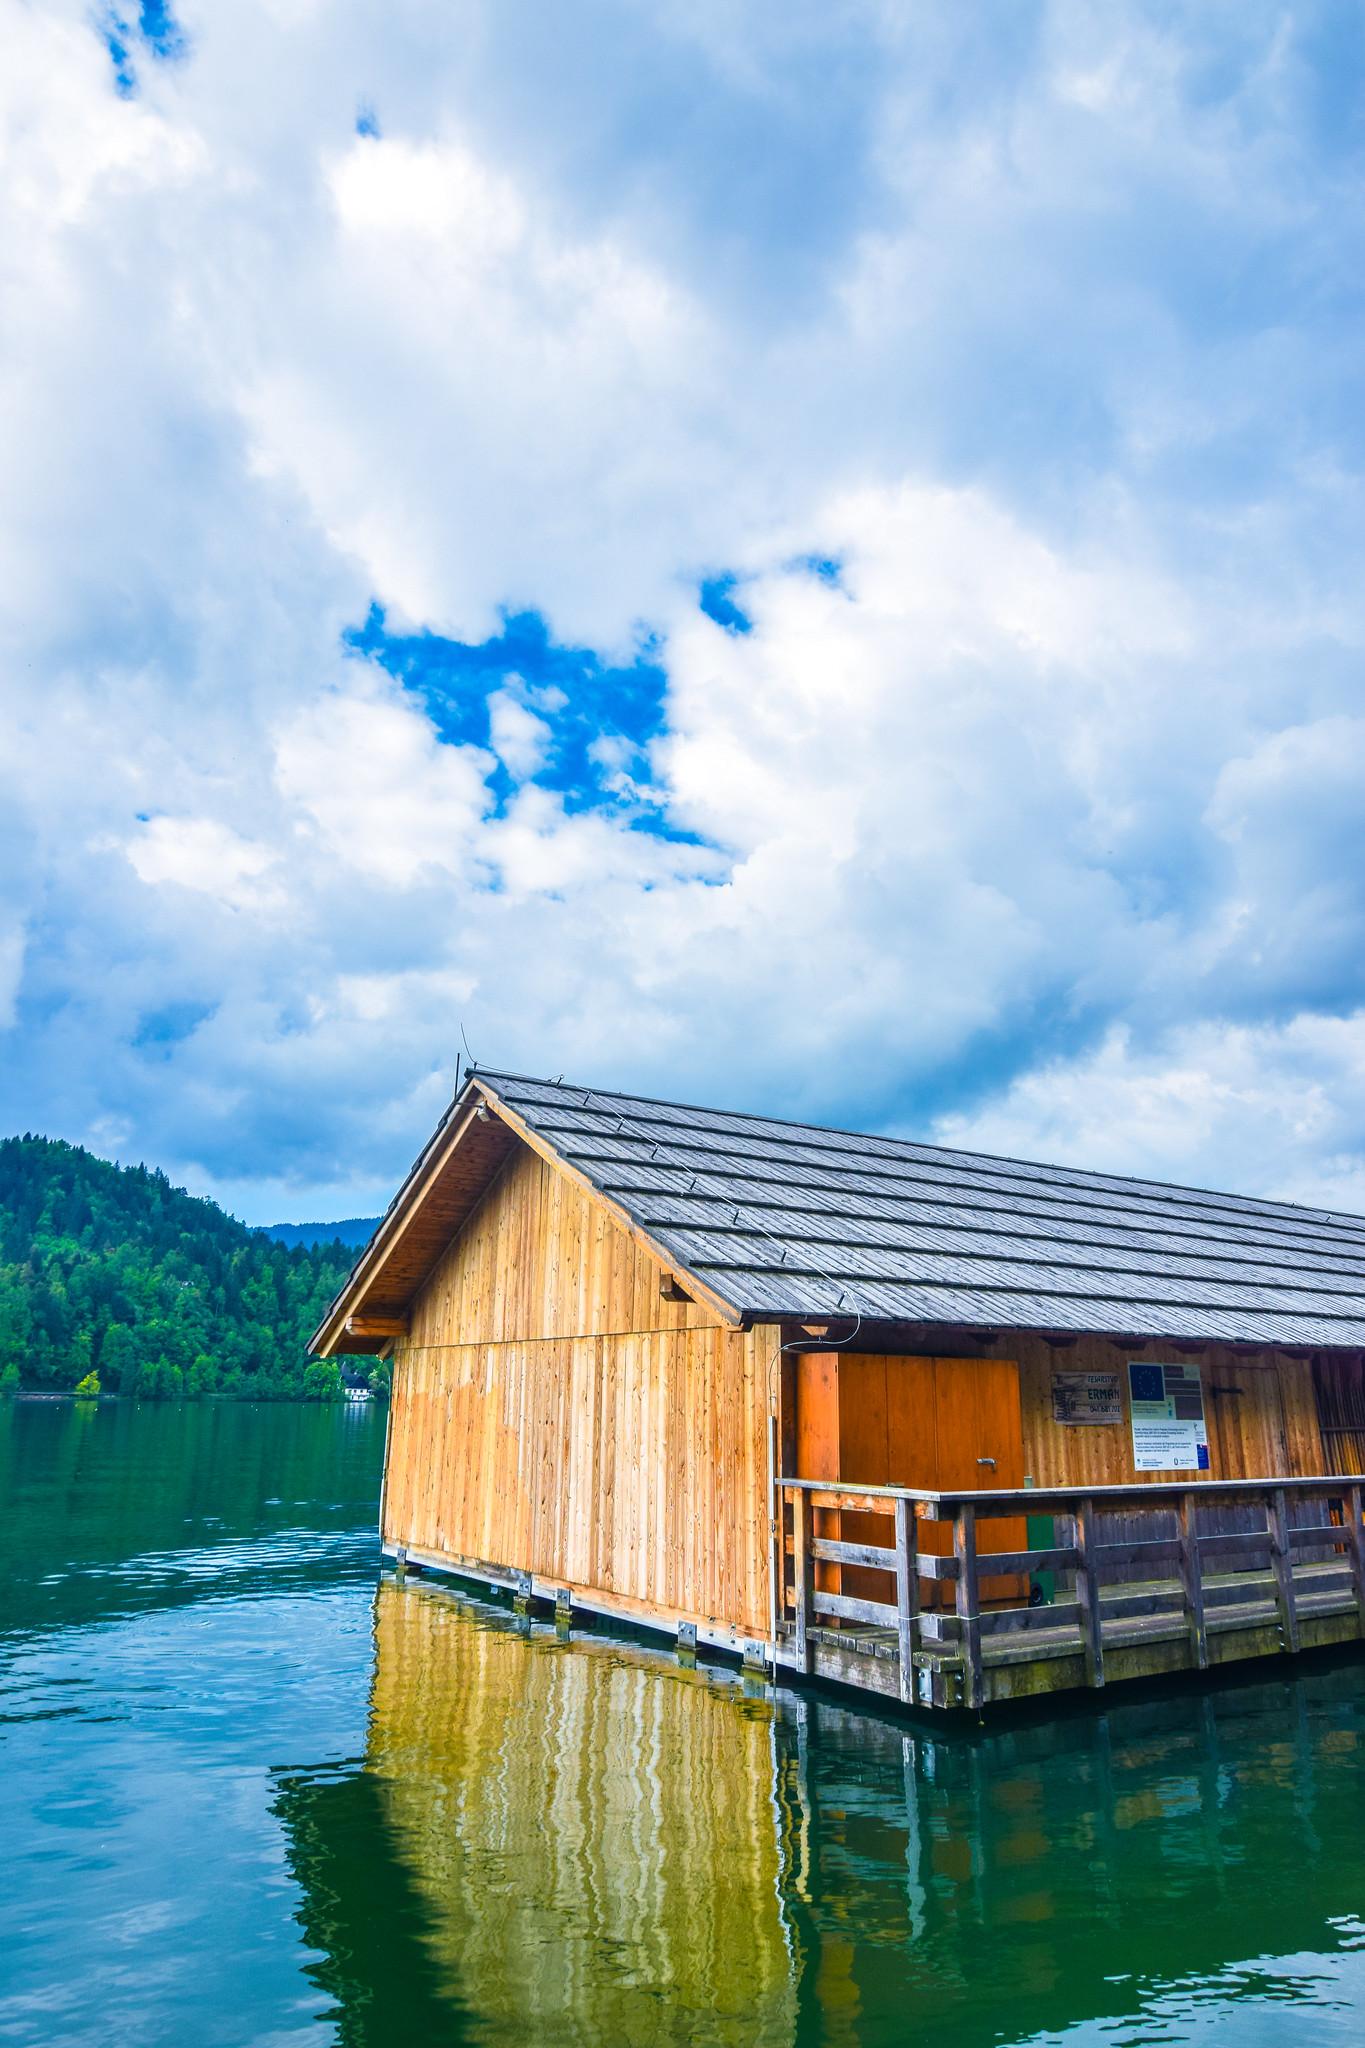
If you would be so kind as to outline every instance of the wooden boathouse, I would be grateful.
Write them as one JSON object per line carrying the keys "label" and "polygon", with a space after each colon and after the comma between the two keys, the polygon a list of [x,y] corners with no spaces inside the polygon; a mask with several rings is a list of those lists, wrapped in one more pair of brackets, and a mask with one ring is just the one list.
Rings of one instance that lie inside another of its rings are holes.
{"label": "wooden boathouse", "polygon": [[762,1663],[934,1708],[964,1707],[1345,1642],[1365,1636],[1365,1218],[638,1098],[483,1069],[471,1071],[312,1340],[320,1356],[386,1348],[395,1365],[380,1530],[386,1555],[573,1609],[615,1616]]}

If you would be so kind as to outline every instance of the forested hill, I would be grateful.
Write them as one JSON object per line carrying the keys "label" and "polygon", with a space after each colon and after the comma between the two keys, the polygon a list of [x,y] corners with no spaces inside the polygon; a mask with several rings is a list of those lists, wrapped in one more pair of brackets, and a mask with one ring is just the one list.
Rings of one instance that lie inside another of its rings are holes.
{"label": "forested hill", "polygon": [[94,1371],[103,1390],[162,1396],[220,1393],[251,1398],[320,1397],[339,1390],[337,1369],[307,1359],[305,1343],[353,1262],[354,1250],[340,1243],[287,1246],[240,1223],[210,1200],[193,1197],[146,1167],[120,1168],[65,1142],[27,1136],[0,1140],[0,1387],[70,1389]]}

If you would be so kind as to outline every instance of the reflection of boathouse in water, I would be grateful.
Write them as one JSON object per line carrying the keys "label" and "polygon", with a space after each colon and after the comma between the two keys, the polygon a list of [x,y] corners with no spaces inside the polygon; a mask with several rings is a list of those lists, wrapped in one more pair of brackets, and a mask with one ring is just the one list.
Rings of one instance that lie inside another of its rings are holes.
{"label": "reflection of boathouse in water", "polygon": [[1365,1631],[1361,1474],[1365,1466],[1365,1220],[478,1072],[470,1075],[313,1340],[321,1353],[391,1347],[395,1371],[381,1533],[387,1553],[542,1599],[664,1628],[763,1662],[937,1708],[989,1702],[1351,1640]]}
{"label": "reflection of boathouse in water", "polygon": [[[1109,1711],[969,1737],[911,1730],[887,1716],[681,1664],[641,1645],[516,1618],[432,1585],[386,1581],[377,1589],[375,1674],[364,1764],[283,1777],[277,1791],[316,1979],[333,1997],[347,2048],[457,2040],[636,2044],[950,2041],[971,2048],[1147,2010],[1154,1999],[1266,1994],[1281,2005],[1330,1996],[1330,1950],[1356,1942],[1365,1859],[1357,1823],[1361,1740],[1358,1672],[1301,1669],[1297,1678],[1111,1705]],[[1159,2024],[1141,2038],[1176,2038]]]}

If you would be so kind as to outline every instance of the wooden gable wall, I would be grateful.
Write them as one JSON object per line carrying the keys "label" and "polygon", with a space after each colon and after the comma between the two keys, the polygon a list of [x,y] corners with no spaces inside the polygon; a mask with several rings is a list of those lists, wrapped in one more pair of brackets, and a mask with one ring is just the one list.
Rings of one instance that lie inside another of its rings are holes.
{"label": "wooden gable wall", "polygon": [[494,1342],[632,1333],[714,1325],[718,1319],[711,1309],[664,1299],[659,1289],[663,1270],[588,1193],[529,1147],[518,1142],[488,1195],[429,1275],[411,1311],[409,1343],[415,1347],[478,1341]]}
{"label": "wooden gable wall", "polygon": [[759,1635],[768,1634],[768,1415],[776,1395],[775,1332],[743,1333],[723,1325],[709,1307],[662,1298],[663,1269],[575,1182],[524,1145],[518,1146],[473,1217],[436,1266],[412,1306],[409,1335],[397,1346],[383,1516],[384,1542],[455,1563],[531,1572],[538,1578],[607,1597],[616,1608]]}

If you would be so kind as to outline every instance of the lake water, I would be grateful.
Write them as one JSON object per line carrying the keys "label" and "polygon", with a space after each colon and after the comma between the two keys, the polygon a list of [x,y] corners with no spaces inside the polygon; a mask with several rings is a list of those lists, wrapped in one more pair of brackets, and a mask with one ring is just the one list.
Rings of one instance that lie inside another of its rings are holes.
{"label": "lake water", "polygon": [[374,1529],[384,1418],[375,1408],[70,1405],[0,1402],[0,2043],[185,2048],[577,2043],[1073,2044],[1316,2047],[1365,2039],[1365,1663],[1355,1662],[965,1739],[762,1686],[602,1632],[557,1634],[450,1590],[380,1578]]}

